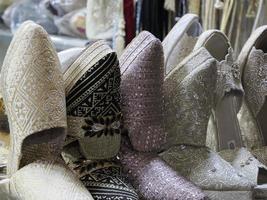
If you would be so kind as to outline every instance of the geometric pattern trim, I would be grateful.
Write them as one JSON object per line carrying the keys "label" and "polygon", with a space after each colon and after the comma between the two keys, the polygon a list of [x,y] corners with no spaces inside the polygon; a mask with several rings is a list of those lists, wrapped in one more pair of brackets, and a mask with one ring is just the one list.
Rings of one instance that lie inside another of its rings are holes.
{"label": "geometric pattern trim", "polygon": [[[117,117],[121,113],[120,106],[120,71],[119,64],[116,53],[112,51],[106,43],[102,41],[98,41],[87,48],[67,70],[64,75],[67,93],[66,97],[68,121],[69,131],[72,137],[76,137],[79,141],[81,148],[81,150],[87,159],[104,159],[116,156],[120,146],[120,131],[116,129],[121,128],[121,117]],[[119,133],[114,136],[113,132]]]}

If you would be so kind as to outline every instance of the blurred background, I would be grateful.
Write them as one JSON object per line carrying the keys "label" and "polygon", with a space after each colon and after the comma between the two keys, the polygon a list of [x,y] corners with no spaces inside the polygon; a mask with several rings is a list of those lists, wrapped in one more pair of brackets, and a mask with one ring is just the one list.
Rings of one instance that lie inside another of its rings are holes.
{"label": "blurred background", "polygon": [[187,13],[193,13],[199,16],[201,24],[205,30],[212,29],[220,29],[228,36],[235,50],[235,55],[238,55],[240,49],[251,33],[257,27],[267,23],[267,0],[0,0],[0,11],[1,15],[0,32],[0,65],[1,65],[12,36],[21,23],[27,20],[32,20],[44,27],[50,35],[58,51],[73,47],[80,47],[99,39],[105,39],[117,52],[119,56],[127,44],[142,30],[147,30],[153,33],[157,37],[162,40],[180,17]]}

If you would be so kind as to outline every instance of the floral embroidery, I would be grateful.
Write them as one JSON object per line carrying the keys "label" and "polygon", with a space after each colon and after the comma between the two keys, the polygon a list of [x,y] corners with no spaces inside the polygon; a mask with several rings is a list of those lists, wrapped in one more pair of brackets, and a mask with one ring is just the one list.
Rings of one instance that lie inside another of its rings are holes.
{"label": "floral embroidery", "polygon": [[121,134],[122,126],[121,122],[122,116],[122,115],[123,114],[119,113],[115,116],[109,116],[101,117],[103,116],[94,117],[90,117],[86,119],[85,120],[86,125],[81,128],[85,130],[85,132],[84,136],[87,137],[87,136],[92,137],[96,136],[99,137],[103,135],[104,134],[105,136],[109,135],[113,136],[115,132],[115,134]]}

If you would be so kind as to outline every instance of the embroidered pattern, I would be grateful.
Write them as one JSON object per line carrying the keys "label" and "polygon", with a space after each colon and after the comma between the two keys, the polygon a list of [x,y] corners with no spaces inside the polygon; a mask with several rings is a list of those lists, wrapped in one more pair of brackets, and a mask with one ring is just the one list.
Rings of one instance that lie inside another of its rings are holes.
{"label": "embroidered pattern", "polygon": [[109,135],[113,136],[115,134],[120,134],[122,129],[121,119],[122,117],[121,113],[120,113],[115,116],[97,117],[90,117],[86,119],[85,118],[86,125],[81,128],[85,130],[85,132],[84,136],[94,137],[95,136],[99,137],[103,135]]}
{"label": "embroidered pattern", "polygon": [[165,142],[166,138],[166,133],[163,127],[163,122],[164,118],[163,113],[163,87],[162,89],[164,72],[163,65],[164,67],[164,59],[162,46],[160,41],[151,34],[144,31],[137,36],[128,46],[120,58],[120,62],[122,74],[121,95],[122,93],[122,112],[124,117],[123,120],[124,125],[128,130],[132,145],[136,150],[143,151],[159,151]]}
{"label": "embroidered pattern", "polygon": [[255,49],[255,47],[254,47],[251,52],[248,59],[247,66],[245,67],[244,78],[244,88],[246,92],[246,99],[249,106],[254,116],[255,118],[263,105],[265,101],[265,97],[267,96],[267,63],[267,54],[266,54],[261,50]]}
{"label": "embroidered pattern", "polygon": [[78,139],[84,156],[88,159],[104,159],[116,156],[120,146],[121,121],[120,98],[120,94],[119,90],[120,84],[120,68],[116,53],[111,51],[109,47],[102,41],[99,41],[88,47],[85,52],[75,62],[67,71],[70,75],[67,77],[69,84],[68,86],[69,90],[66,98],[68,121],[69,134],[70,134]]}
{"label": "embroidered pattern", "polygon": [[120,73],[119,64],[115,53],[111,53],[101,59],[85,73],[75,84],[67,96],[67,114],[72,116],[83,117],[87,117],[115,115],[120,111],[120,96],[119,92],[120,80]]}
{"label": "embroidered pattern", "polygon": [[68,155],[67,157],[75,158],[70,160],[67,162],[69,166],[80,179],[83,183],[83,184],[90,192],[95,199],[102,200],[138,200],[138,197],[134,189],[128,181],[126,177],[122,172],[122,169],[116,158],[112,159],[106,159],[95,161],[97,160],[89,160],[83,157],[77,150],[77,147],[74,153],[74,151],[65,152],[65,156],[62,157],[66,160],[66,152]]}
{"label": "embroidered pattern", "polygon": [[[10,174],[14,173],[20,166],[20,161],[24,159],[24,161],[37,159],[36,151],[46,145],[46,153],[39,156],[47,157],[47,155],[57,155],[61,150],[61,144],[56,141],[51,141],[51,143],[44,143],[40,144],[40,148],[36,145],[32,145],[32,148],[21,157],[22,144],[24,139],[35,133],[45,130],[57,127],[65,128],[67,126],[66,119],[66,110],[64,85],[62,75],[60,71],[59,60],[47,33],[40,26],[30,22],[25,22],[17,31],[11,43],[6,55],[3,65],[1,75],[1,83],[3,96],[12,134],[11,142],[13,151],[12,160],[8,169]],[[62,139],[65,137],[65,133],[61,133]]]}
{"label": "embroidered pattern", "polygon": [[215,100],[214,92],[216,88],[217,76],[216,60],[203,48],[195,52],[190,59],[169,75],[165,80],[165,92],[166,128],[168,128],[168,150],[164,151],[160,155],[172,168],[204,190],[225,190],[236,187],[236,189],[250,190],[250,184],[246,179],[241,177],[230,164],[226,162],[216,153],[209,150],[206,145],[207,126],[212,109],[215,105],[214,98]]}

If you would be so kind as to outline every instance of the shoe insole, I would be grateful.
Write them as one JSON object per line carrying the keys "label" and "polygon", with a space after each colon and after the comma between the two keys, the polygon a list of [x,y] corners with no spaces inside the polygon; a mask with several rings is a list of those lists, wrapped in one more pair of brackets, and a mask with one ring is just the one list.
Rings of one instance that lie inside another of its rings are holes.
{"label": "shoe insole", "polygon": [[265,184],[267,183],[267,170],[263,168],[260,167],[259,170],[257,179],[257,183],[258,185]]}
{"label": "shoe insole", "polygon": [[64,141],[65,137],[65,129],[63,128],[52,128],[54,129],[50,129],[39,132],[36,133],[31,135],[24,139],[22,146],[21,153],[21,159],[19,164],[19,168],[20,168],[33,162],[39,160],[54,160],[60,155]]}
{"label": "shoe insole", "polygon": [[219,61],[219,62],[225,59],[225,57],[228,53],[228,51],[229,45],[226,40],[222,35],[214,33],[215,34],[212,34],[206,42],[205,45],[205,47],[213,57]]}
{"label": "shoe insole", "polygon": [[235,98],[233,95],[229,94],[225,96],[224,96],[222,100],[217,104],[215,112],[217,129],[218,139],[218,150],[230,149],[234,149],[237,147],[242,147],[242,142],[241,133],[237,117],[237,115],[235,103]]}

